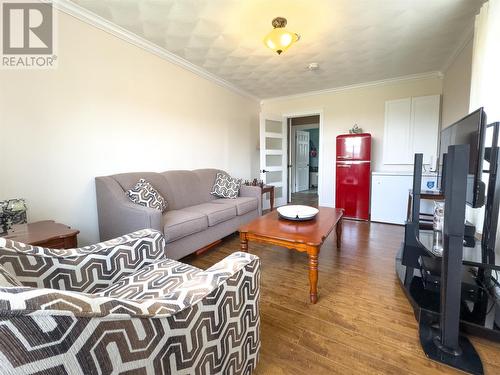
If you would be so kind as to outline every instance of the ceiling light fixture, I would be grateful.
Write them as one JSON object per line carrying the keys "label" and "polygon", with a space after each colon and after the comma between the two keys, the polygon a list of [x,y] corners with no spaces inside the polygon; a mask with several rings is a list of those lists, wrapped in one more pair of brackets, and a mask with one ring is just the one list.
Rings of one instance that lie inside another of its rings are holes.
{"label": "ceiling light fixture", "polygon": [[296,42],[300,39],[300,35],[296,33],[291,32],[285,29],[287,22],[286,18],[280,17],[275,17],[272,22],[272,26],[275,28],[264,38],[264,42],[267,47],[274,51],[279,55],[283,52],[287,50],[292,44]]}

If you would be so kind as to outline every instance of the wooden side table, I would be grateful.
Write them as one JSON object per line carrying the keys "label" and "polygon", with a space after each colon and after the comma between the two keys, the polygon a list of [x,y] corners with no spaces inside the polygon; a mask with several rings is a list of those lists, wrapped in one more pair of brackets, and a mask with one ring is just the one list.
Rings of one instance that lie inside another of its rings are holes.
{"label": "wooden side table", "polygon": [[270,201],[270,210],[273,211],[274,205],[275,187],[271,185],[263,185],[265,186],[261,187],[261,194],[263,195],[267,193],[269,193]]}
{"label": "wooden side table", "polygon": [[57,249],[62,249],[77,248],[77,235],[79,234],[79,230],[72,229],[66,225],[55,222],[51,220],[45,220],[47,221],[42,221],[25,224],[21,224],[13,225],[12,229],[8,231],[8,234],[1,237],[31,245]]}

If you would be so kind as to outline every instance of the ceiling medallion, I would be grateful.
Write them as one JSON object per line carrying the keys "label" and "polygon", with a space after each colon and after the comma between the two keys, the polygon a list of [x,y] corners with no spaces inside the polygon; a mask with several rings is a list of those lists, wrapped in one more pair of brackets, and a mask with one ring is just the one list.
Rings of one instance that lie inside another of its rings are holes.
{"label": "ceiling medallion", "polygon": [[287,22],[286,18],[280,17],[275,17],[272,22],[272,26],[275,28],[264,38],[264,42],[267,47],[274,51],[279,55],[288,49],[292,44],[296,42],[300,39],[300,35],[296,33],[291,32],[285,29]]}

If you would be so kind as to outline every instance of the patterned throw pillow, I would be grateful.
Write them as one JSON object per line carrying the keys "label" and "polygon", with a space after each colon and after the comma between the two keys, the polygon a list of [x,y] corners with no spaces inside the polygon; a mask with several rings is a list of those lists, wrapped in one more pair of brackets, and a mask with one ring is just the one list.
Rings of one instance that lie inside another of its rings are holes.
{"label": "patterned throw pillow", "polygon": [[133,188],[127,191],[127,195],[131,201],[137,204],[162,211],[162,212],[166,210],[167,206],[167,202],[155,188],[148,182],[144,179],[140,179]]}
{"label": "patterned throw pillow", "polygon": [[211,194],[218,197],[223,198],[229,198],[234,199],[238,197],[239,191],[242,181],[241,179],[236,179],[231,177],[224,173],[217,173],[215,182],[212,188]]}

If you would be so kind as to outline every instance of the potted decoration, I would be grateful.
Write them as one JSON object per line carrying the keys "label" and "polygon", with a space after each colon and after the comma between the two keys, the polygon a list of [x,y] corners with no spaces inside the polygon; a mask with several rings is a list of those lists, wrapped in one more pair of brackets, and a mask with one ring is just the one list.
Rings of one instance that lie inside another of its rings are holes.
{"label": "potted decoration", "polygon": [[11,200],[0,201],[0,233],[4,234],[15,224],[23,224],[27,223],[27,209],[26,204],[24,199],[9,199]]}

